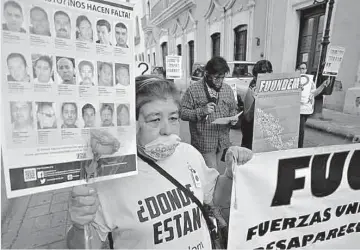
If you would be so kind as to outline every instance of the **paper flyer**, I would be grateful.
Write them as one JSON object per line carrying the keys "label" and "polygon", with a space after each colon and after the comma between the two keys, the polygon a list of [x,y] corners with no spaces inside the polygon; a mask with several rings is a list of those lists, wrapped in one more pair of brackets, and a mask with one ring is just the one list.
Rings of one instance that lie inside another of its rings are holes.
{"label": "paper flyer", "polygon": [[345,48],[343,47],[330,45],[327,52],[325,66],[323,71],[323,75],[330,76],[337,76],[341,65],[341,63],[344,57],[345,52]]}
{"label": "paper flyer", "polygon": [[[128,3],[116,1],[80,0],[17,0],[9,2],[2,0],[2,11],[10,6],[18,10],[23,18],[9,22],[6,18],[2,18],[2,69],[1,100],[3,116],[2,123],[2,147],[6,188],[8,197],[14,197],[83,184],[87,175],[93,174],[96,181],[116,178],[137,173],[136,160],[135,85],[133,70],[134,64],[133,53],[134,49],[133,34],[133,7]],[[94,158],[91,145],[102,153],[97,169],[84,169],[85,163]]]}
{"label": "paper flyer", "polygon": [[238,119],[239,117],[243,112],[242,110],[241,112],[236,115],[231,117],[227,117],[219,118],[213,121],[212,123],[215,124],[224,125],[228,124],[232,121]]}
{"label": "paper flyer", "polygon": [[181,69],[182,63],[182,56],[178,56],[173,55],[169,56],[166,56],[166,79],[181,79],[182,77],[182,67]]}
{"label": "paper flyer", "polygon": [[280,74],[259,74],[256,87],[257,93],[255,101],[254,122],[253,145],[252,150],[255,152],[263,152],[290,149],[298,147],[299,124],[300,118],[300,98],[301,90],[299,73],[282,73]]}

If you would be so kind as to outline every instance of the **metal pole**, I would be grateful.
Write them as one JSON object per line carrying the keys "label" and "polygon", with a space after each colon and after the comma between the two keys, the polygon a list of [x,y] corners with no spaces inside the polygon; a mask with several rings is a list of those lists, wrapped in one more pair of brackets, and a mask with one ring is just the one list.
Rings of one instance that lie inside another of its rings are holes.
{"label": "metal pole", "polygon": [[[317,75],[317,81],[316,86],[319,87],[327,77],[322,75],[323,70],[325,65],[326,55],[328,46],[330,43],[330,28],[333,9],[335,1],[336,0],[327,0],[325,4],[325,7],[329,3],[328,12],[324,34],[322,43],[322,47],[319,65]],[[315,100],[314,114],[316,117],[316,115],[322,118],[323,100],[323,95],[319,95]]]}

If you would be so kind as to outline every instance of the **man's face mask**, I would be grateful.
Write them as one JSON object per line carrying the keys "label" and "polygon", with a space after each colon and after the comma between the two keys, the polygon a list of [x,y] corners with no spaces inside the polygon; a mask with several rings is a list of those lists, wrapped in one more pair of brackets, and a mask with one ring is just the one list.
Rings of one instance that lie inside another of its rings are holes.
{"label": "man's face mask", "polygon": [[153,159],[157,161],[159,161],[164,160],[170,156],[174,153],[176,148],[180,143],[181,140],[180,137],[174,134],[172,134],[168,136],[162,136],[147,144],[143,147],[144,153]]}
{"label": "man's face mask", "polygon": [[219,92],[222,87],[223,81],[225,77],[225,75],[223,74],[218,74],[214,75],[207,73],[206,74],[206,81],[209,87],[215,90],[215,91]]}

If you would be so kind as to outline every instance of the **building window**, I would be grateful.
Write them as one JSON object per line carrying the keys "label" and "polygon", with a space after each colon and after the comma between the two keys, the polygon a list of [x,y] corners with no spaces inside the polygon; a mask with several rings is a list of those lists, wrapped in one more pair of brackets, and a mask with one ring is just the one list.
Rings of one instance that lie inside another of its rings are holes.
{"label": "building window", "polygon": [[168,55],[167,42],[163,42],[161,45],[162,54],[163,66],[165,70],[166,68],[166,56]]}
{"label": "building window", "polygon": [[193,40],[188,42],[189,59],[189,71],[191,75],[193,65],[194,63],[194,42]]}
{"label": "building window", "polygon": [[149,53],[148,56],[148,63],[151,63],[151,58]]}
{"label": "building window", "polygon": [[154,51],[153,53],[153,63],[155,67],[156,65],[156,55]]}
{"label": "building window", "polygon": [[182,55],[182,49],[181,44],[178,44],[177,47],[177,55],[180,56]]}
{"label": "building window", "polygon": [[220,33],[213,33],[215,34],[211,35],[212,45],[212,54],[213,58],[215,56],[220,56]]}
{"label": "building window", "polygon": [[319,64],[321,51],[321,43],[323,35],[324,24],[325,16],[325,5],[320,5],[320,6],[313,8],[301,11],[300,27],[299,36],[299,40],[297,58],[297,65],[303,62],[307,63],[308,72],[306,73],[312,74],[316,74],[317,70]]}
{"label": "building window", "polygon": [[247,25],[238,25],[234,30],[234,60],[241,61],[246,61],[247,40]]}
{"label": "building window", "polygon": [[145,62],[145,58],[144,53],[141,54],[142,60],[144,62]]}

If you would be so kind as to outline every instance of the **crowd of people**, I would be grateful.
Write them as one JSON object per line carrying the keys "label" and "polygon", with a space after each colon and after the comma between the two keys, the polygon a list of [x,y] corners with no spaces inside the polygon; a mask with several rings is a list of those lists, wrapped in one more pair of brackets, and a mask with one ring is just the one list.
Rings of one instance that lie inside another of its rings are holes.
{"label": "crowd of people", "polygon": [[[258,74],[272,73],[272,64],[266,60],[258,61],[253,69],[253,77],[244,101],[244,113],[241,128],[243,134],[242,147],[231,145],[229,135],[231,126],[237,123],[239,118],[229,120],[228,124],[223,125],[211,124],[215,119],[223,117],[234,117],[238,112],[238,106],[231,88],[222,82],[229,70],[226,60],[220,57],[214,57],[206,64],[204,77],[190,86],[181,98],[179,92],[174,83],[156,75],[144,75],[136,78],[136,112],[138,163],[138,175],[99,183],[88,186],[74,187],[71,196],[70,214],[73,224],[67,235],[67,243],[70,248],[82,248],[86,247],[100,248],[103,242],[110,236],[114,248],[169,248],[190,248],[201,245],[206,249],[210,249],[213,240],[208,231],[207,215],[195,201],[197,199],[202,203],[207,204],[212,214],[222,228],[227,227],[229,220],[229,210],[234,166],[240,167],[252,158],[252,140],[254,117],[254,106],[256,98],[256,81]],[[304,124],[311,111],[308,106],[327,84],[325,83],[316,89],[312,80],[310,86],[313,94],[301,98],[301,117],[299,146],[303,145]],[[180,119],[188,121],[191,135],[191,145],[181,142],[179,135]],[[117,112],[128,111],[128,106],[118,107]],[[191,198],[181,188],[189,190],[196,198]],[[302,64],[297,68],[304,74],[306,65]],[[85,230],[91,237],[85,240]],[[96,164],[95,159],[89,164]],[[174,183],[168,175],[175,179]],[[157,171],[157,166],[163,171]]]}

